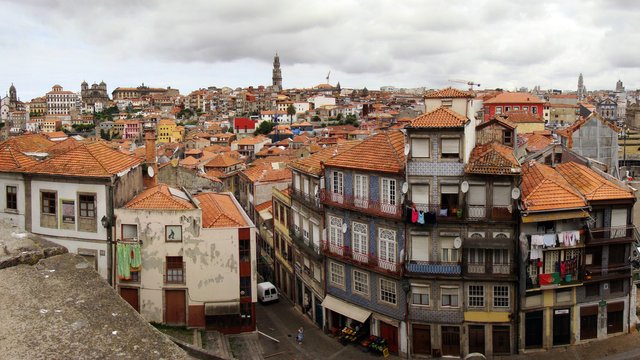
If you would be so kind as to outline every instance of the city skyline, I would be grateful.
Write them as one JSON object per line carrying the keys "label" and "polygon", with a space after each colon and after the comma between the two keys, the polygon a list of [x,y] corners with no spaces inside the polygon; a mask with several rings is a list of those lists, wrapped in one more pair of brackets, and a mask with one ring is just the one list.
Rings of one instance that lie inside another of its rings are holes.
{"label": "city skyline", "polygon": [[179,88],[182,94],[209,86],[240,87],[270,85],[273,55],[281,55],[283,88],[306,88],[325,82],[329,70],[331,84],[340,82],[342,87],[378,89],[382,86],[442,88],[447,86],[466,87],[447,80],[462,79],[480,83],[482,88],[514,89],[521,86],[576,90],[578,73],[583,73],[586,89],[613,89],[620,78],[628,89],[640,88],[640,73],[634,60],[640,50],[620,44],[635,44],[640,33],[636,21],[640,4],[621,2],[575,1],[558,4],[543,1],[534,3],[498,1],[448,3],[444,5],[433,2],[366,2],[304,2],[253,3],[249,5],[230,2],[146,3],[137,2],[120,4],[29,1],[7,1],[4,7],[10,15],[0,27],[0,46],[5,56],[0,59],[2,86],[16,85],[21,100],[26,101],[45,94],[55,83],[77,92],[82,81],[108,83],[110,93],[116,86],[137,86],[144,82],[147,86]]}

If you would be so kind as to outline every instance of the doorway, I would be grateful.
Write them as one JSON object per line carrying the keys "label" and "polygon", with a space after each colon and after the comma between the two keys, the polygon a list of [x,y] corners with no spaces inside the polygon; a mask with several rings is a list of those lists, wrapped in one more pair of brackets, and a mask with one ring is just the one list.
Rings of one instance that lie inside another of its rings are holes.
{"label": "doorway", "polygon": [[430,325],[423,325],[413,324],[413,351],[415,354],[426,355],[431,355],[431,340]]}
{"label": "doorway", "polygon": [[386,323],[380,320],[380,336],[387,340],[388,347],[390,352],[394,353],[398,353],[398,329],[394,326]]}
{"label": "doorway", "polygon": [[460,356],[460,328],[455,326],[442,326],[442,355]]}
{"label": "doorway", "polygon": [[485,354],[485,330],[483,325],[469,325],[469,353],[475,353],[473,352]]}
{"label": "doorway", "polygon": [[570,344],[571,336],[571,326],[570,309],[555,309],[553,319],[553,345],[565,345]]}
{"label": "doorway", "polygon": [[165,290],[165,323],[172,325],[185,325],[186,321],[186,290]]}
{"label": "doorway", "polygon": [[140,311],[139,306],[139,290],[136,288],[129,288],[121,287],[120,290],[120,296],[128,303],[138,312]]}
{"label": "doorway", "polygon": [[543,343],[543,311],[535,311],[533,312],[529,312],[525,314],[525,348],[529,349],[534,348],[541,348]]}

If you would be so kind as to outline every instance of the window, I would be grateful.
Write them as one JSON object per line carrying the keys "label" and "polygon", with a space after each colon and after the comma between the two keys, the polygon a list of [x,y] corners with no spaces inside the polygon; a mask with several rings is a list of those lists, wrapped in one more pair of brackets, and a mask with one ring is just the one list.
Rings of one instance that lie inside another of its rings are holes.
{"label": "window", "polygon": [[451,138],[442,138],[441,141],[441,158],[459,158],[460,146],[460,138],[449,139]]}
{"label": "window", "polygon": [[520,107],[519,106],[515,106],[514,105],[513,110],[518,111],[516,110],[520,110]]}
{"label": "window", "polygon": [[[381,199],[383,204],[396,205],[396,180],[394,179],[382,178],[382,186]],[[392,210],[395,212],[395,209]],[[383,209],[384,212],[384,206]]]}
{"label": "window", "polygon": [[336,194],[343,194],[343,173],[337,171],[333,171],[332,174],[332,192]]}
{"label": "window", "polygon": [[334,216],[330,216],[329,236],[329,240],[330,246],[342,248],[343,246],[342,219]]}
{"label": "window", "polygon": [[380,300],[394,305],[397,304],[396,283],[392,281],[387,280],[383,278],[380,278],[380,290],[379,292]]}
{"label": "window", "polygon": [[441,307],[459,307],[458,303],[459,289],[456,287],[441,287]]}
{"label": "window", "polygon": [[528,106],[523,106],[523,110],[524,112],[528,112],[529,108]]}
{"label": "window", "polygon": [[500,115],[498,114],[502,114],[502,106],[497,106],[495,109],[495,114]]}
{"label": "window", "polygon": [[510,106],[506,106],[504,107],[505,113],[506,113],[510,111],[511,109],[511,107]]}
{"label": "window", "polygon": [[442,255],[441,262],[452,262],[454,263],[459,262],[459,249],[454,248],[454,237],[441,237],[441,245]]}
{"label": "window", "polygon": [[510,303],[509,292],[509,287],[505,285],[497,285],[493,287],[493,307],[500,308],[508,308]]}
{"label": "window", "polygon": [[368,176],[364,175],[356,174],[354,177],[354,201],[356,206],[364,208],[368,208]]}
{"label": "window", "polygon": [[622,244],[617,244],[619,245],[609,245],[609,263],[610,265],[615,264],[624,264],[626,259],[625,255],[626,245]]}
{"label": "window", "polygon": [[453,104],[453,100],[451,99],[442,99],[441,102],[441,106],[444,107],[451,108]]}
{"label": "window", "polygon": [[430,306],[430,288],[426,286],[413,286],[411,290],[412,296],[412,304],[415,305]]}
{"label": "window", "polygon": [[469,285],[468,292],[468,307],[484,307],[484,286],[480,285]]}
{"label": "window", "polygon": [[600,283],[595,282],[597,283],[590,283],[586,284],[585,289],[585,293],[587,297],[594,297],[599,296],[600,292]]}
{"label": "window", "polygon": [[243,296],[251,296],[251,277],[249,276],[241,276],[240,279],[240,295]]}
{"label": "window", "polygon": [[459,195],[458,194],[458,184],[441,184],[440,187],[440,216],[456,216],[455,210],[457,212]]}
{"label": "window", "polygon": [[182,256],[167,256],[166,259],[166,283],[175,283],[184,284],[184,264],[182,260]]}
{"label": "window", "polygon": [[485,249],[477,248],[471,248],[469,249],[468,250],[468,254],[469,258],[468,260],[469,264],[476,264],[480,265],[485,263]]}
{"label": "window", "polygon": [[512,145],[512,133],[510,130],[506,130],[504,131],[503,132],[503,143],[506,145]]}
{"label": "window", "polygon": [[138,238],[137,229],[137,225],[133,224],[123,224],[122,227],[122,239],[125,240],[129,240],[136,239]]}
{"label": "window", "polygon": [[8,209],[17,210],[17,187],[15,186],[6,186],[6,208]]}
{"label": "window", "polygon": [[424,236],[412,235],[411,238],[411,260],[416,261],[429,261],[430,248],[430,242],[428,236]]}
{"label": "window", "polygon": [[509,264],[509,251],[506,249],[494,249],[493,252],[493,264],[496,265],[504,265]]}
{"label": "window", "polygon": [[426,138],[415,138],[411,140],[411,156],[414,158],[430,158],[430,139]]}
{"label": "window", "polygon": [[297,173],[294,177],[294,190],[300,191],[301,190],[300,183],[300,175],[298,174]]}
{"label": "window", "polygon": [[341,287],[345,287],[344,286],[345,281],[344,266],[335,262],[331,262],[330,265],[330,280],[333,285]]}
{"label": "window", "polygon": [[411,185],[411,198],[413,203],[421,210],[429,210],[425,207],[424,209],[419,206],[421,205],[428,205],[429,203],[430,186],[428,184],[424,185],[423,184],[417,185]]}
{"label": "window", "polygon": [[95,218],[96,214],[95,195],[89,194],[80,194],[79,197],[80,213],[80,217],[84,217]]}
{"label": "window", "polygon": [[538,112],[538,108],[534,106],[532,106],[531,109],[532,114],[537,114]]}
{"label": "window", "polygon": [[353,270],[353,292],[356,293],[367,296],[369,295],[369,277],[368,273],[357,270]]}
{"label": "window", "polygon": [[41,194],[41,212],[44,214],[55,215],[56,213],[56,193],[54,192],[47,192],[43,191]]}
{"label": "window", "polygon": [[[379,259],[383,262],[382,266],[384,267],[386,262],[389,265],[396,265],[396,232],[392,230],[381,228],[380,227],[378,232],[379,244]],[[395,266],[394,268],[389,270],[395,270]]]}
{"label": "window", "polygon": [[250,241],[245,239],[239,241],[239,253],[240,261],[250,261]]}
{"label": "window", "polygon": [[610,292],[611,294],[620,293],[624,292],[624,283],[623,279],[616,279],[614,280],[610,280],[609,287]]}
{"label": "window", "polygon": [[352,242],[354,257],[356,257],[356,254],[365,255],[366,257],[368,250],[368,228],[367,224],[363,223],[356,222],[352,222]]}

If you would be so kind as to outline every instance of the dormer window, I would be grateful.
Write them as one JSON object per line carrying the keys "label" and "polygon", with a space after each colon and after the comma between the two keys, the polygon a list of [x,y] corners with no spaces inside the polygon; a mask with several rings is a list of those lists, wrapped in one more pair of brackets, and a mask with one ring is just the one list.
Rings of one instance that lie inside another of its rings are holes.
{"label": "dormer window", "polygon": [[442,99],[441,106],[444,107],[451,108],[453,104],[453,100],[451,99]]}
{"label": "dormer window", "polygon": [[512,146],[512,132],[508,130],[504,130],[506,131],[503,131],[503,144],[506,145]]}

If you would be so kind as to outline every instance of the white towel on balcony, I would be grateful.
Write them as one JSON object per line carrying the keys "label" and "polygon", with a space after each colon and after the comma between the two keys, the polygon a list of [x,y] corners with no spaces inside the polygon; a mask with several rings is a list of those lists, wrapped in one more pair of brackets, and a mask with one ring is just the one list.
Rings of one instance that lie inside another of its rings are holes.
{"label": "white towel on balcony", "polygon": [[540,246],[544,245],[544,237],[541,235],[531,235],[531,246],[536,245]]}
{"label": "white towel on balcony", "polygon": [[542,253],[542,248],[539,246],[532,246],[530,252],[530,257],[529,255],[530,260],[542,259],[543,254]]}
{"label": "white towel on balcony", "polygon": [[557,236],[556,234],[544,234],[543,237],[544,245],[547,247],[554,247],[556,246],[556,242]]}

